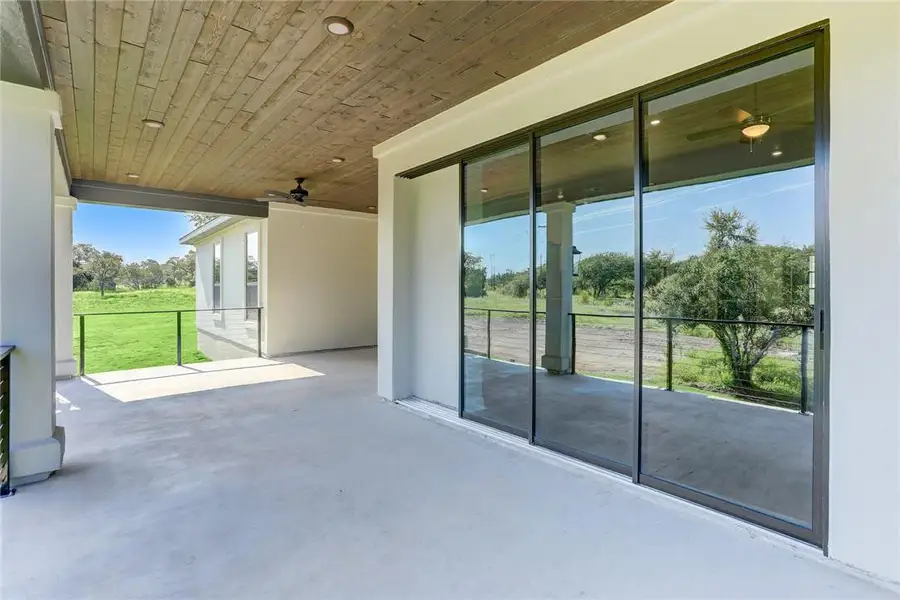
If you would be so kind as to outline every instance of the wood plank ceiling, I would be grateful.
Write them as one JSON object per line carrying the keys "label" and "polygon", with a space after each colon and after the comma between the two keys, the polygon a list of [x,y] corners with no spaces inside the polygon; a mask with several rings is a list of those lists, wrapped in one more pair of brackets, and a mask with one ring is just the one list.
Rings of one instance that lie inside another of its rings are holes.
{"label": "wood plank ceiling", "polygon": [[[669,1],[430,1],[408,2],[209,0],[41,0],[41,6],[55,83],[63,104],[63,120],[72,177],[250,199],[269,189],[289,190],[295,176],[306,176],[313,197],[353,210],[370,211],[377,201],[377,170],[371,147],[414,125],[570,49],[648,13]],[[352,36],[335,36],[326,32],[322,20],[330,15],[345,16],[356,25]],[[145,118],[164,121],[163,130],[141,126]]]}

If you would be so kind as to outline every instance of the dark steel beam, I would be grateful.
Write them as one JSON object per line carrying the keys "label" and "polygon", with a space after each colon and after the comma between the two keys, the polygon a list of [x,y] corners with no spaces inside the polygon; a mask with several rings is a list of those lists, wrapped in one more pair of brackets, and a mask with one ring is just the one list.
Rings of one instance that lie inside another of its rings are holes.
{"label": "dark steel beam", "polygon": [[212,213],[237,216],[260,217],[264,218],[268,216],[269,205],[246,199],[232,198],[162,189],[109,183],[86,180],[73,180],[70,193],[82,202],[116,205],[176,211]]}

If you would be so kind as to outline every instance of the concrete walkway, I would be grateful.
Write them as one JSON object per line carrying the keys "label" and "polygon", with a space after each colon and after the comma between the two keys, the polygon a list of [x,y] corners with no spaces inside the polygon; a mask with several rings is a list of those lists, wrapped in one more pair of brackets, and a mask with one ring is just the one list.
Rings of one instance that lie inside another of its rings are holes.
{"label": "concrete walkway", "polygon": [[776,542],[757,531],[602,476],[576,473],[475,435],[438,424],[374,397],[375,356],[373,350],[307,355],[293,361],[324,375],[122,402],[79,380],[61,384],[60,423],[67,427],[68,449],[64,470],[46,483],[21,488],[16,496],[0,503],[2,522],[2,599],[6,600],[251,599],[408,599],[689,597],[830,598],[894,597],[890,592],[822,560],[800,544]]}

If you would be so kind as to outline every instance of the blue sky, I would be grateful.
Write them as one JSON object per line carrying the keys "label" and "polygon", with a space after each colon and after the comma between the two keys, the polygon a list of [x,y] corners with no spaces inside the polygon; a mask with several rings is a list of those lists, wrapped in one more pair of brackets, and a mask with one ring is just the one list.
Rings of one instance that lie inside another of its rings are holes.
{"label": "blue sky", "polygon": [[192,229],[185,214],[176,212],[144,209],[84,203],[79,203],[73,219],[73,233],[74,243],[89,243],[101,250],[106,250],[122,255],[126,262],[140,261],[149,258],[162,262],[172,256],[181,256],[191,248],[179,244],[178,239]]}
{"label": "blue sky", "polygon": [[[726,210],[737,208],[750,220],[758,224],[761,243],[771,244],[812,245],[814,240],[813,206],[814,202],[813,166],[793,169],[719,182],[691,186],[644,194],[644,248],[673,251],[678,259],[701,252],[707,240],[707,234],[703,226],[704,217],[714,208]],[[607,251],[634,253],[633,199],[629,198],[579,206],[573,218],[574,244],[586,255]],[[465,235],[466,250],[482,256],[490,272],[498,273],[508,269],[519,270],[528,267],[528,217],[524,215],[504,220],[468,226]],[[545,254],[544,215],[538,214],[539,233],[537,246],[540,263]]]}

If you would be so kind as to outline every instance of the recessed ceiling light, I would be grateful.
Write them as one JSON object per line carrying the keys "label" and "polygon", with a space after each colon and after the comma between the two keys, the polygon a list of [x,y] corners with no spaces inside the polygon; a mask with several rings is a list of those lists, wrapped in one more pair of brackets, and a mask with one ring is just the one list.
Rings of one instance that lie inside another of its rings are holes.
{"label": "recessed ceiling light", "polygon": [[774,157],[778,157],[782,155],[784,153],[780,150],[776,150],[772,152],[772,156]]}
{"label": "recessed ceiling light", "polygon": [[607,139],[607,135],[604,133],[595,133],[597,134],[593,135],[593,139],[597,141],[604,141]]}
{"label": "recessed ceiling light", "polygon": [[370,206],[372,205],[366,207],[368,208],[366,209],[371,210],[375,210],[376,208],[376,206]]}
{"label": "recessed ceiling light", "polygon": [[481,193],[487,193],[488,191],[488,189],[486,188],[482,188],[480,189]]}
{"label": "recessed ceiling light", "polygon": [[130,173],[126,173],[126,177],[133,179],[138,179],[140,174],[128,172]]}
{"label": "recessed ceiling light", "polygon": [[336,156],[331,158],[331,162],[337,164],[343,163],[345,160],[345,158]]}
{"label": "recessed ceiling light", "polygon": [[656,126],[660,124],[662,120],[658,119],[654,119],[649,122],[649,124],[652,126]]}
{"label": "recessed ceiling light", "polygon": [[160,129],[164,127],[164,123],[162,121],[151,119],[143,119],[142,122],[144,126],[155,129]]}
{"label": "recessed ceiling light", "polygon": [[328,32],[335,35],[342,36],[348,35],[353,32],[354,28],[353,23],[344,17],[334,16],[326,17],[323,22]]}

